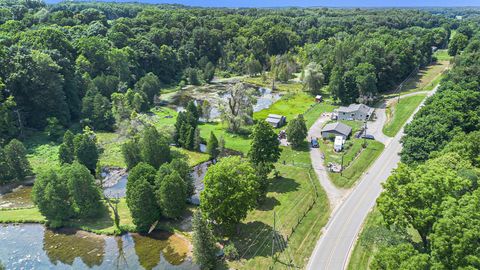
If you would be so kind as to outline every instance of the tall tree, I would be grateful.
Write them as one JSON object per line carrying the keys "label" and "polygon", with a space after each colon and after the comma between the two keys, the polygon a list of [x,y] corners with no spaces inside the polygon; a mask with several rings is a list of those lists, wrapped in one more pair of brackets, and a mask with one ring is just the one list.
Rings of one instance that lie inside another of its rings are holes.
{"label": "tall tree", "polygon": [[204,179],[205,189],[200,195],[201,209],[208,219],[213,221],[217,224],[229,229],[245,218],[249,210],[253,209],[256,205],[259,185],[255,171],[249,163],[239,157],[228,157],[222,159],[216,164],[209,168]]}
{"label": "tall tree", "polygon": [[300,114],[288,124],[287,131],[286,129],[287,137],[288,141],[292,144],[292,147],[297,148],[301,146],[305,140],[308,134],[308,131],[302,114]]}
{"label": "tall tree", "polygon": [[146,162],[156,168],[158,168],[164,163],[171,161],[171,156],[169,144],[166,138],[159,134],[155,127],[146,127],[141,135],[140,142],[140,148],[142,160]]}
{"label": "tall tree", "polygon": [[96,143],[96,139],[95,134],[86,129],[84,133],[76,135],[74,140],[75,152],[75,156],[77,161],[82,164],[86,166],[91,172],[95,172],[96,167],[99,157],[99,152]]}
{"label": "tall tree", "polygon": [[32,173],[30,164],[26,156],[27,152],[22,142],[18,141],[17,139],[13,139],[6,145],[4,150],[5,158],[7,165],[10,169],[10,176],[18,180],[23,180],[24,178]]}
{"label": "tall tree", "polygon": [[159,207],[160,206],[162,213],[165,217],[172,218],[178,218],[184,213],[186,206],[186,200],[187,186],[183,179],[181,178],[179,172],[174,171],[160,180],[160,185],[156,192],[156,196]]}
{"label": "tall tree", "polygon": [[303,77],[304,88],[310,92],[314,95],[315,95],[319,94],[322,87],[325,79],[324,76],[321,66],[315,63],[311,63],[309,64],[308,64],[304,72],[304,79]]}
{"label": "tall tree", "polygon": [[207,146],[207,152],[209,155],[211,159],[216,159],[220,153],[219,152],[219,146],[218,141],[213,131],[210,134],[209,141],[208,139]]}
{"label": "tall tree", "polygon": [[63,180],[59,178],[55,171],[51,170],[40,174],[35,182],[32,192],[32,197],[33,201],[38,208],[41,214],[47,217],[48,225],[52,227],[61,227],[69,218],[73,216],[73,211],[70,199],[70,195],[67,186]]}
{"label": "tall tree", "polygon": [[209,227],[207,222],[202,215],[201,211],[196,211],[193,215],[192,223],[193,227],[193,254],[195,262],[200,265],[201,269],[215,269],[216,263],[216,250],[217,250],[213,234]]}

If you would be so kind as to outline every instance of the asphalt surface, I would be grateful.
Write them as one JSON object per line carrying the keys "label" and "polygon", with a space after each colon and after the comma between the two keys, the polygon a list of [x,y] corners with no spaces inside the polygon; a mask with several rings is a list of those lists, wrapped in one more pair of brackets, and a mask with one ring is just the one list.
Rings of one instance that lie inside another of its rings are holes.
{"label": "asphalt surface", "polygon": [[[349,257],[366,216],[373,207],[382,190],[381,184],[387,179],[400,160],[399,153],[402,148],[400,140],[403,135],[403,127],[400,132],[386,144],[385,149],[379,157],[361,178],[358,185],[354,188],[340,206],[335,210],[325,228],[322,235],[315,248],[306,269],[335,270],[344,270],[347,266]],[[410,122],[414,115],[423,104],[423,102],[407,122]],[[430,95],[434,94],[439,86],[428,94]]]}

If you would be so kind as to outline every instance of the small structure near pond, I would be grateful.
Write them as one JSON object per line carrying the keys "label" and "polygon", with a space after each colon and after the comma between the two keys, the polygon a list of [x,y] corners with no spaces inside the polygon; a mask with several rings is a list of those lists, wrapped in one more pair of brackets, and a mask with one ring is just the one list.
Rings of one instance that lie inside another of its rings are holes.
{"label": "small structure near pond", "polygon": [[286,117],[281,115],[273,114],[269,114],[266,120],[266,122],[273,126],[274,128],[278,128],[286,124]]}
{"label": "small structure near pond", "polygon": [[330,137],[333,137],[340,136],[345,140],[348,138],[352,131],[352,128],[349,126],[340,122],[334,122],[336,123],[332,123],[325,125],[321,132],[322,137],[326,139]]}

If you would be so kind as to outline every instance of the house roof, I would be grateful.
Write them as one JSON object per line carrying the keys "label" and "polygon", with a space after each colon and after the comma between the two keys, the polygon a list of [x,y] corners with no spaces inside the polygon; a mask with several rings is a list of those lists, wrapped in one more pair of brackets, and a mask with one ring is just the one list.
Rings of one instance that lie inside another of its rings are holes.
{"label": "house roof", "polygon": [[355,112],[359,111],[365,114],[370,114],[372,113],[374,109],[366,105],[362,104],[351,104],[347,107],[343,106],[339,107],[338,111],[348,113]]}
{"label": "house roof", "polygon": [[269,114],[267,119],[272,118],[276,119],[280,119],[284,117],[285,116],[274,114]]}
{"label": "house roof", "polygon": [[324,126],[324,127],[322,130],[322,132],[328,132],[335,131],[345,136],[347,136],[351,133],[352,129],[351,127],[347,125],[340,122],[336,122],[334,123],[330,123]]}
{"label": "house roof", "polygon": [[277,118],[269,117],[265,120],[267,121],[265,122],[272,123],[278,124],[281,120],[281,118]]}

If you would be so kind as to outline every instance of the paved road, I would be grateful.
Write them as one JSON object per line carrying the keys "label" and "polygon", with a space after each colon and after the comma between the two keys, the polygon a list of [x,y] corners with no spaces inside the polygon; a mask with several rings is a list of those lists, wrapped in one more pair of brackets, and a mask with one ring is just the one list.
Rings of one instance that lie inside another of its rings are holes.
{"label": "paved road", "polygon": [[[385,181],[400,160],[398,153],[402,150],[400,139],[403,134],[403,128],[396,136],[389,141],[381,155],[364,175],[358,184],[338,208],[334,212],[325,228],[323,233],[316,246],[307,266],[307,269],[332,270],[342,270],[346,268],[349,256],[358,234],[367,215],[374,205],[377,197],[379,196],[382,190],[381,183]],[[433,94],[437,90],[437,86],[429,95]],[[413,116],[407,121],[409,122]]]}

